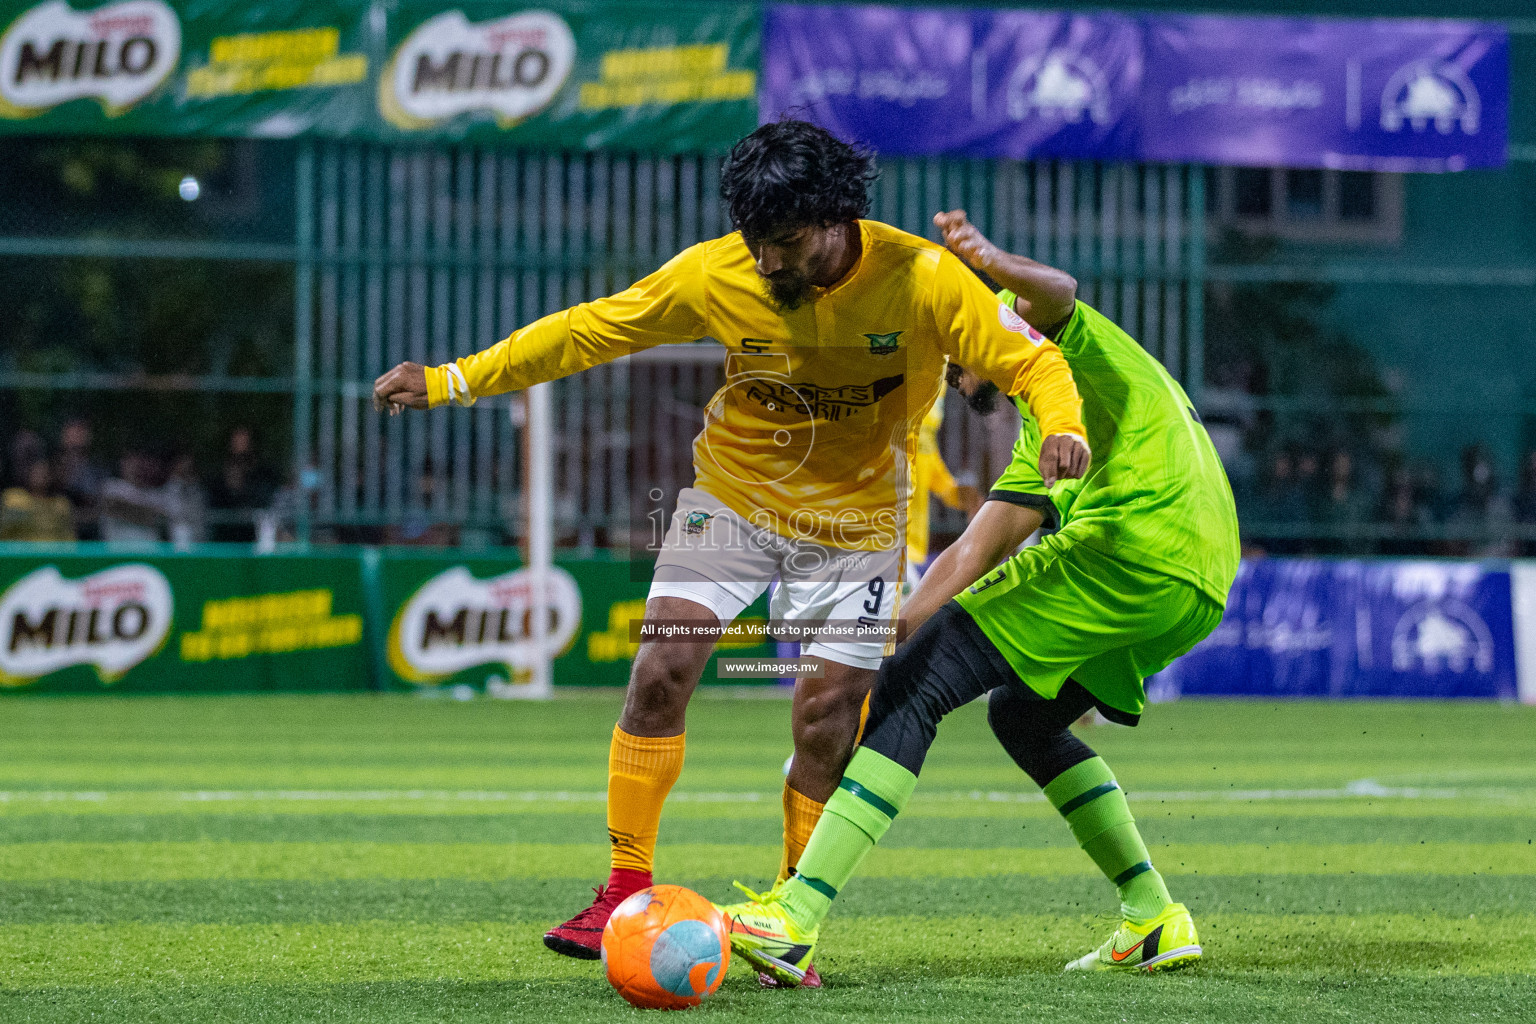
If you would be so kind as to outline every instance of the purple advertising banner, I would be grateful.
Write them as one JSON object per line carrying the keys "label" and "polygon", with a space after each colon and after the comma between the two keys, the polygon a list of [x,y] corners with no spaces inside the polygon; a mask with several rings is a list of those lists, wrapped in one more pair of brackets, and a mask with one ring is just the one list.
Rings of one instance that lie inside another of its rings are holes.
{"label": "purple advertising banner", "polygon": [[1509,44],[1505,32],[1472,22],[1159,16],[1145,18],[1148,72],[1143,87],[1140,155],[1145,161],[1347,168],[1398,171],[1442,171],[1504,164],[1506,157]]}
{"label": "purple advertising banner", "polygon": [[759,117],[765,121],[793,113],[892,155],[1061,158],[1434,171],[1501,165],[1505,161],[1508,90],[1508,40],[1503,30],[1475,22],[1199,17],[851,6],[770,5],[765,17]]}
{"label": "purple advertising banner", "polygon": [[1084,15],[1029,11],[1001,11],[977,13],[977,45],[972,55],[972,117],[974,140],[964,151],[970,155],[1016,158],[1093,156],[1100,159],[1131,159],[1135,157],[1135,112],[1143,76],[1141,31],[1135,18],[1111,14]]}
{"label": "purple advertising banner", "polygon": [[1142,71],[1141,31],[1135,19],[1116,15],[1080,15],[1049,12],[780,5],[769,7],[766,17],[760,115],[766,121],[787,113],[808,119],[894,156],[945,153],[985,156],[1134,157],[1129,119],[1137,99]]}
{"label": "purple advertising banner", "polygon": [[1313,697],[1515,698],[1519,686],[1509,564],[1446,560],[1430,561],[1290,559],[1245,560],[1230,593],[1223,621],[1209,637],[1149,682],[1149,693],[1164,699],[1179,695],[1225,695]]}
{"label": "purple advertising banner", "polygon": [[764,64],[759,94],[760,118],[765,122],[787,113],[818,123],[840,136],[865,143],[884,153],[906,155],[954,151],[966,143],[971,120],[971,57],[974,46],[974,16],[964,9],[902,9],[873,6],[775,6],[768,7],[764,24]]}

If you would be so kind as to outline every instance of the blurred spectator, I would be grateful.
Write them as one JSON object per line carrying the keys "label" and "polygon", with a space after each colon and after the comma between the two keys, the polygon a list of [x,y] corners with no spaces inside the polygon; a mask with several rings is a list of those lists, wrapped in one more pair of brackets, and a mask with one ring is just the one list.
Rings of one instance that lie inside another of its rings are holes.
{"label": "blurred spectator", "polygon": [[1328,480],[1318,500],[1318,521],[1330,528],[1328,538],[1322,550],[1333,554],[1356,555],[1369,553],[1369,542],[1359,531],[1371,519],[1372,503],[1356,473],[1354,459],[1350,452],[1340,449],[1330,458]]}
{"label": "blurred spectator", "polygon": [[25,488],[27,484],[27,476],[31,466],[37,461],[46,459],[46,451],[42,438],[34,431],[23,428],[13,435],[8,446],[4,480],[6,485]]}
{"label": "blurred spectator", "polygon": [[74,507],[79,540],[99,540],[98,508],[101,489],[107,477],[107,472],[91,451],[92,435],[90,426],[84,419],[75,418],[66,422],[60,433],[57,461],[57,482]]}
{"label": "blurred spectator", "polygon": [[1295,456],[1294,497],[1307,511],[1308,515],[1314,515],[1320,507],[1319,503],[1322,496],[1320,474],[1320,460],[1315,452],[1304,450]]}
{"label": "blurred spectator", "polygon": [[1282,450],[1273,455],[1262,490],[1259,518],[1264,521],[1283,521],[1306,515],[1305,503],[1297,500],[1293,457],[1289,452]]}
{"label": "blurred spectator", "polygon": [[[1519,490],[1513,498],[1511,512],[1515,523],[1529,530],[1536,527],[1536,450],[1527,453],[1521,467]],[[1526,557],[1536,554],[1536,536],[1520,540],[1519,553]]]}
{"label": "blurred spectator", "polygon": [[[1282,449],[1273,456],[1254,510],[1256,523],[1293,525],[1306,522],[1310,516],[1308,494],[1296,475],[1297,460],[1290,451]],[[1265,541],[1263,545],[1271,553],[1283,555],[1301,553],[1304,545],[1294,537],[1281,536]],[[1259,536],[1268,536],[1260,529]]]}
{"label": "blurred spectator", "polygon": [[1461,454],[1462,486],[1452,503],[1445,522],[1462,534],[1449,540],[1444,553],[1463,556],[1475,555],[1489,557],[1511,555],[1504,528],[1510,521],[1510,504],[1499,491],[1497,476],[1490,454],[1482,443],[1465,446]]}
{"label": "blurred spectator", "polygon": [[179,547],[186,547],[206,539],[206,512],[207,502],[203,486],[198,476],[194,460],[190,454],[182,453],[176,459],[162,492],[165,511],[168,519],[169,539]]}
{"label": "blurred spectator", "polygon": [[225,458],[209,489],[208,500],[210,507],[221,512],[237,514],[239,521],[218,523],[213,529],[212,538],[217,541],[250,543],[256,539],[255,514],[271,505],[277,490],[277,479],[271,471],[259,465],[256,458],[253,432],[248,426],[239,426],[231,432]]}
{"label": "blurred spectator", "polygon": [[435,547],[453,546],[458,543],[458,530],[455,524],[440,521],[435,518],[430,510],[436,485],[432,464],[427,462],[419,479],[419,503],[412,503],[398,524],[393,524],[386,529],[385,538],[387,544]]}
{"label": "blurred spectator", "polygon": [[0,499],[0,539],[27,541],[73,541],[75,536],[70,499],[55,491],[52,471],[47,461],[37,458],[24,470],[24,485],[6,489]]}
{"label": "blurred spectator", "polygon": [[145,453],[131,450],[120,459],[119,475],[104,482],[101,493],[100,525],[102,539],[109,542],[128,543],[154,542],[163,539],[166,517],[164,495],[156,480],[157,468],[153,460]]}
{"label": "blurred spectator", "polygon": [[1398,467],[1389,477],[1387,486],[1377,513],[1378,520],[1398,532],[1399,536],[1389,536],[1380,543],[1378,551],[1383,555],[1415,556],[1425,554],[1428,548],[1422,539],[1408,535],[1429,526],[1432,521],[1430,510],[1421,499],[1421,491],[1411,472],[1405,467]]}
{"label": "blurred spectator", "polygon": [[1256,470],[1254,457],[1247,450],[1247,436],[1255,420],[1253,397],[1246,388],[1244,378],[1246,365],[1219,371],[1217,382],[1201,391],[1200,417],[1227,473],[1240,513],[1248,511],[1254,496]]}

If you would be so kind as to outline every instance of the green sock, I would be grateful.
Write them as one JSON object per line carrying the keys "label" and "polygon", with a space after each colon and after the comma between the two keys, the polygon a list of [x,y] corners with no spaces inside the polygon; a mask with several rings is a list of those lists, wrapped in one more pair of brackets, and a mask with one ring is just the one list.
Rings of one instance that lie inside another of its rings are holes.
{"label": "green sock", "polygon": [[1173,901],[1162,878],[1153,866],[1126,800],[1105,761],[1096,756],[1063,772],[1044,787],[1045,795],[1065,818],[1082,848],[1117,887],[1124,918],[1140,924],[1152,918]]}
{"label": "green sock", "polygon": [[839,890],[847,883],[868,851],[879,841],[910,797],[918,778],[893,760],[863,746],[856,751],[839,786],[827,803],[793,875],[782,888],[784,905],[798,926],[809,929],[820,926]]}

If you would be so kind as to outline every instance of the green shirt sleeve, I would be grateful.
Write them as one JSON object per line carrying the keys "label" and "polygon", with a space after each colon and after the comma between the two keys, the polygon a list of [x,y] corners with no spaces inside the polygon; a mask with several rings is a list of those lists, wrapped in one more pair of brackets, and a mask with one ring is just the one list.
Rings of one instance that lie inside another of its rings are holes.
{"label": "green shirt sleeve", "polygon": [[1058,519],[1057,511],[1049,496],[1038,469],[1041,439],[1038,425],[1026,407],[1021,407],[1022,425],[1013,449],[1010,463],[992,486],[987,496],[987,500],[997,500],[1032,508],[1041,512],[1045,519],[1045,526],[1056,527]]}
{"label": "green shirt sleeve", "polygon": [[[1048,527],[1057,527],[1057,512],[1048,494],[1038,470],[1039,454],[1041,439],[1038,426],[1025,403],[1015,400],[1015,404],[1022,417],[1021,431],[1013,449],[1011,462],[993,485],[987,496],[988,500],[998,500],[1036,509],[1041,512]],[[1018,297],[1010,290],[1004,289],[997,293],[999,301],[1011,309]]]}

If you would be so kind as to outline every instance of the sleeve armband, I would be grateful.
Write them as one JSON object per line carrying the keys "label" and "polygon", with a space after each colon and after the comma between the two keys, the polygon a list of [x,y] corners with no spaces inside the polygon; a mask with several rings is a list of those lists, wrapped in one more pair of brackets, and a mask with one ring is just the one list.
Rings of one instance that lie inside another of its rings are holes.
{"label": "sleeve armband", "polygon": [[987,496],[987,500],[994,500],[1037,510],[1045,517],[1043,525],[1049,528],[1056,528],[1058,523],[1057,509],[1047,495],[1006,490],[991,490]]}

